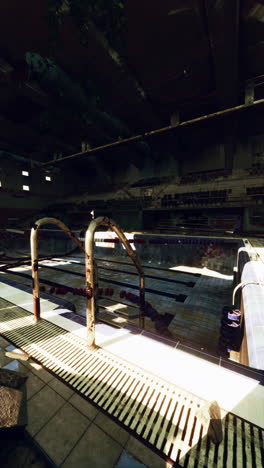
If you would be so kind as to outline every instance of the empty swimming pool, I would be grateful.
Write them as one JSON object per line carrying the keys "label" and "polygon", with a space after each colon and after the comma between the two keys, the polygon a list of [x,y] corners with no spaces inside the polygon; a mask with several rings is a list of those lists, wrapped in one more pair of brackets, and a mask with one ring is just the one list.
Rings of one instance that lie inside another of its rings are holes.
{"label": "empty swimming pool", "polygon": [[[223,238],[195,237],[137,234],[126,234],[132,247],[141,261],[145,275],[145,325],[146,329],[209,352],[217,352],[223,305],[231,304],[233,281],[233,268],[235,264],[239,240]],[[108,231],[96,232],[95,255],[99,276],[97,320],[108,322],[111,326],[120,327],[131,325],[138,325],[139,310],[138,303],[138,275],[133,263],[115,234]],[[42,292],[55,297],[66,299],[72,306],[69,311],[64,312],[65,316],[79,322],[85,321],[85,299],[83,291],[85,283],[84,257],[81,252],[72,252],[73,246],[62,231],[51,229],[41,230],[40,253],[50,257],[39,261],[40,288]],[[8,255],[3,256],[2,281],[16,283],[18,288],[31,287],[31,263],[27,257],[26,238],[23,243],[19,237],[20,244],[9,243]],[[70,251],[69,255],[60,255],[66,251]],[[23,253],[25,261],[20,258]]]}

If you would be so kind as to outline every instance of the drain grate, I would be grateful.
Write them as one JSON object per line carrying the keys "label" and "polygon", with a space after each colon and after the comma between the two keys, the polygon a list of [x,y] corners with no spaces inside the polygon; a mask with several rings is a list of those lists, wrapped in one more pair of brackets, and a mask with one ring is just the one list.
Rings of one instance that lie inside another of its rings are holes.
{"label": "drain grate", "polygon": [[263,452],[264,430],[230,413],[223,413],[223,423],[224,440],[219,446],[214,445],[207,436],[207,428],[199,417],[200,408],[205,404],[203,400],[188,393],[99,348],[91,353],[87,349],[84,341],[44,319],[35,324],[32,315],[22,309],[2,300],[2,307],[0,313],[0,333],[21,348],[94,404],[103,410],[116,421],[161,455],[179,466],[200,468],[205,466],[221,468],[244,467],[256,467],[264,466],[264,456]]}

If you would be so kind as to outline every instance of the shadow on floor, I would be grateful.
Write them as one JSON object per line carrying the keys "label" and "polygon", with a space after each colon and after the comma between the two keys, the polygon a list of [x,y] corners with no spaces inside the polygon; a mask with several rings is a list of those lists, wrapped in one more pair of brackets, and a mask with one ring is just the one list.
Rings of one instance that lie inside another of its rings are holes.
{"label": "shadow on floor", "polygon": [[1,468],[54,468],[54,466],[43,454],[30,437],[25,431],[3,431],[0,432],[0,464]]}

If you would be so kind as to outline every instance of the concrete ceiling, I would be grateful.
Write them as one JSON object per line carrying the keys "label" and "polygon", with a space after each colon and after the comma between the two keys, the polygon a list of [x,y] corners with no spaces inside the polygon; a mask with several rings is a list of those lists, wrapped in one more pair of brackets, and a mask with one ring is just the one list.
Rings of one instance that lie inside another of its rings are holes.
{"label": "concrete ceiling", "polygon": [[[87,30],[85,45],[81,43],[78,28],[67,8],[61,16],[56,41],[51,41],[47,17],[48,0],[2,0],[0,4],[0,145],[42,160],[50,160],[54,151],[60,151],[66,155],[80,150],[82,140],[87,140],[93,147],[118,139],[103,126],[91,119],[83,119],[83,114],[73,116],[63,100],[44,85],[39,76],[33,73],[25,58],[27,52],[37,53],[44,58],[49,57],[75,85],[85,88],[87,82],[92,82],[99,97],[99,109],[122,122],[132,135],[156,129],[170,124],[171,114],[179,114],[181,121],[244,103],[246,81],[264,73],[264,0],[165,0],[158,2],[147,0],[125,0],[126,28],[122,33],[120,50],[115,50],[103,31],[91,21]],[[59,126],[53,125],[52,117],[58,108]],[[262,82],[259,78],[258,97],[264,97]],[[51,119],[50,126],[45,126],[46,119]]]}

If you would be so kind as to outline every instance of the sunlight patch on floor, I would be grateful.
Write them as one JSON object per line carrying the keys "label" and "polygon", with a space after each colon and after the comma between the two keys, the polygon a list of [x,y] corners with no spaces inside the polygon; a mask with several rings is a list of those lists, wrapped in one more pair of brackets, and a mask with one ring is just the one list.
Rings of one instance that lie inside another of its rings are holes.
{"label": "sunlight patch on floor", "polygon": [[233,275],[226,275],[221,273],[214,270],[211,270],[205,267],[200,267],[202,268],[189,266],[182,265],[178,265],[174,267],[170,267],[169,270],[171,270],[191,273],[194,274],[200,274],[204,276],[207,276],[214,277],[222,279],[231,280],[233,279]]}
{"label": "sunlight patch on floor", "polygon": [[111,305],[108,306],[105,306],[105,309],[111,311],[111,312],[115,312],[119,310],[123,310],[128,308],[129,307],[125,304],[119,303]]}

